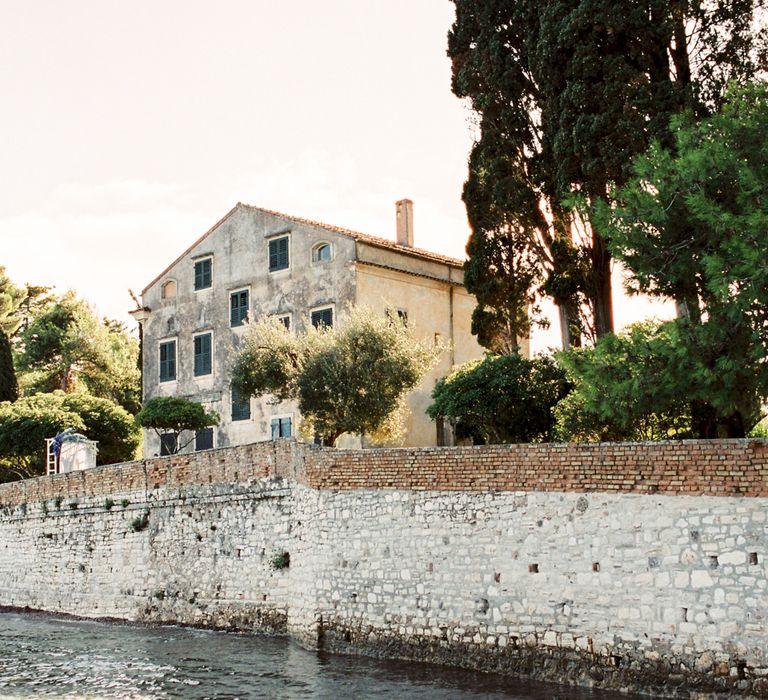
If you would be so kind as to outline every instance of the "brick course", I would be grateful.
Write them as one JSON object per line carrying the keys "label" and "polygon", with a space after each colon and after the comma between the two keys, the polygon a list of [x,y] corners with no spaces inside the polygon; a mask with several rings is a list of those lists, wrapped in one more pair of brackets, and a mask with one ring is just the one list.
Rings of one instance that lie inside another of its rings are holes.
{"label": "brick course", "polygon": [[768,439],[734,439],[628,443],[503,445],[445,448],[398,448],[355,450],[338,450],[310,446],[287,439],[106,466],[85,471],[0,484],[0,506],[12,506],[61,498],[106,496],[118,492],[140,492],[147,496],[158,488],[246,481],[273,475],[288,476],[311,488],[340,490],[397,488],[414,490],[588,492],[759,497],[768,495]]}

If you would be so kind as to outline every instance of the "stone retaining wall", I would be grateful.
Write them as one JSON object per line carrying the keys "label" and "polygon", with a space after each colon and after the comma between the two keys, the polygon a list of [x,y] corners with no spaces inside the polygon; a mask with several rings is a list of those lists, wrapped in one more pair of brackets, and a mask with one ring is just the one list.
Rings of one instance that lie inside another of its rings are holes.
{"label": "stone retaining wall", "polygon": [[[644,691],[662,698],[721,692],[768,697],[767,441],[735,440],[645,444],[512,446],[349,451],[325,450],[285,440],[114,466],[0,486],[0,605],[141,621],[168,622],[290,634],[305,645],[336,651],[448,663],[548,680]],[[276,554],[290,554],[290,566],[281,569]]]}

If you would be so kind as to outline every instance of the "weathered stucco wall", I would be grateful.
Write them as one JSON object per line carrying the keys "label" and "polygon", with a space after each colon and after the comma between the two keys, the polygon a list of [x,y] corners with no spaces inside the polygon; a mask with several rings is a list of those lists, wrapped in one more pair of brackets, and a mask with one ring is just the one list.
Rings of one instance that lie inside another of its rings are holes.
{"label": "weathered stucco wall", "polygon": [[[256,209],[239,206],[187,252],[161,277],[144,291],[143,302],[151,310],[144,322],[143,385],[144,399],[159,395],[177,395],[191,397],[219,413],[222,422],[214,431],[216,448],[271,438],[270,419],[275,416],[298,417],[295,402],[270,403],[267,398],[251,399],[251,419],[232,422],[229,372],[231,359],[245,330],[244,326],[230,327],[230,293],[248,289],[251,318],[259,318],[277,315],[289,315],[292,329],[302,331],[309,321],[310,309],[332,306],[336,315],[354,301],[355,285],[354,271],[350,266],[355,256],[355,241],[320,228]],[[194,335],[212,332],[212,374],[194,377]],[[177,380],[159,382],[159,343],[177,340]],[[289,268],[269,272],[268,240],[281,235],[289,236]],[[196,260],[212,258],[212,287],[194,291],[194,267]],[[321,242],[332,242],[333,258],[325,262],[312,262],[312,249]],[[160,451],[159,438],[153,431],[145,431],[145,455],[157,455]],[[162,298],[162,286],[168,279],[176,282],[176,296]]]}
{"label": "weathered stucco wall", "polygon": [[[768,442],[730,440],[708,442],[350,451],[322,450],[282,441],[130,464],[0,486],[0,604],[96,616],[288,632],[305,644],[338,651],[427,660],[567,682],[640,690],[667,697],[718,691],[768,697],[768,570],[766,566]],[[269,561],[278,551],[290,552],[290,568],[273,571]],[[145,527],[132,525],[147,514]]]}
{"label": "weathered stucco wall", "polygon": [[[461,288],[451,282],[417,277],[383,267],[361,264],[357,268],[356,303],[373,309],[383,314],[390,310],[398,309],[406,312],[408,325],[415,337],[429,344],[439,343],[446,348],[433,368],[424,378],[418,387],[407,396],[409,411],[405,428],[407,446],[437,445],[437,424],[427,416],[426,410],[432,402],[431,394],[437,381],[448,374],[456,364],[483,356],[483,351],[470,331],[473,304],[457,304]],[[451,268],[443,265],[443,275],[447,281],[450,276]],[[475,300],[464,291],[463,296]]]}

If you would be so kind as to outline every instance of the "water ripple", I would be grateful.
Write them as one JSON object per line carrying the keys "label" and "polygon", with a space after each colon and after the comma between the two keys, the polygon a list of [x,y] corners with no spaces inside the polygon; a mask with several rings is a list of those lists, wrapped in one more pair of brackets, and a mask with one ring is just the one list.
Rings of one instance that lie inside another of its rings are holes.
{"label": "water ripple", "polygon": [[373,699],[398,697],[431,700],[554,700],[607,700],[625,696],[517,682],[503,677],[432,666],[317,654],[303,650],[284,638],[204,631],[175,627],[143,627],[83,621],[46,616],[0,613],[0,699],[18,700],[41,697],[137,700],[180,698],[187,700],[245,700],[264,698],[284,700],[367,698]]}

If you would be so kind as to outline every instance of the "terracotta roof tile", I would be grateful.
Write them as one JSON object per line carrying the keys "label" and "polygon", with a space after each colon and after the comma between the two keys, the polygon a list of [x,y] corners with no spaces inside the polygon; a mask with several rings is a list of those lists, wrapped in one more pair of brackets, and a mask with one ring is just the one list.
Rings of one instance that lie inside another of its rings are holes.
{"label": "terracotta roof tile", "polygon": [[163,277],[195,247],[203,241],[237,210],[242,208],[261,212],[288,220],[321,228],[350,237],[358,241],[393,250],[409,255],[457,267],[463,267],[464,262],[458,259],[418,248],[400,245],[391,240],[312,220],[294,216],[244,203],[238,201],[237,205],[201,236],[146,286],[142,291],[142,295]]}
{"label": "terracotta roof tile", "polygon": [[306,224],[321,228],[352,237],[356,240],[391,249],[407,254],[425,258],[461,267],[465,261],[415,247],[400,245],[389,239],[371,235],[313,220],[303,218],[247,204],[239,203],[242,207],[262,212],[300,223]]}

